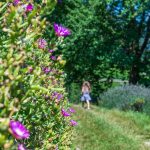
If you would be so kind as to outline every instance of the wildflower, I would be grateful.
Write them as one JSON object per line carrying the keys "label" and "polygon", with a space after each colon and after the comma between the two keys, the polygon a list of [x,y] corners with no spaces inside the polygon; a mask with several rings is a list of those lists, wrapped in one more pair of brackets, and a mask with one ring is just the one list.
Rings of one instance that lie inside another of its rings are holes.
{"label": "wildflower", "polygon": [[62,108],[61,113],[64,117],[69,117],[70,115],[68,112],[63,109]]}
{"label": "wildflower", "polygon": [[55,51],[53,50],[49,50],[49,53],[53,53]]}
{"label": "wildflower", "polygon": [[48,74],[48,73],[52,70],[47,67],[46,67],[44,68],[43,69],[44,73]]}
{"label": "wildflower", "polygon": [[59,100],[62,99],[63,97],[63,95],[57,92],[53,92],[52,95],[52,99],[57,99],[57,101],[61,101]]}
{"label": "wildflower", "polygon": [[57,92],[53,92],[52,95],[52,99],[55,99],[58,93]]}
{"label": "wildflower", "polygon": [[13,136],[17,139],[25,139],[29,138],[30,134],[28,130],[26,129],[24,125],[22,125],[19,121],[15,121],[11,120],[13,121],[10,121],[9,127],[10,125],[10,130]]}
{"label": "wildflower", "polygon": [[18,5],[20,1],[21,0],[14,0],[13,3],[14,5]]}
{"label": "wildflower", "polygon": [[33,69],[32,67],[28,67],[28,73],[32,73]]}
{"label": "wildflower", "polygon": [[60,101],[60,99],[64,98],[63,97],[63,95],[58,93],[57,96],[57,100]]}
{"label": "wildflower", "polygon": [[19,144],[18,146],[18,150],[26,150],[26,149],[23,144]]}
{"label": "wildflower", "polygon": [[75,110],[73,108],[69,108],[69,110],[71,113],[75,113]]}
{"label": "wildflower", "polygon": [[62,26],[55,23],[54,24],[54,28],[55,32],[58,37],[62,36],[65,37],[71,34],[70,30]]}
{"label": "wildflower", "polygon": [[53,60],[56,60],[56,56],[51,56],[49,57]]}
{"label": "wildflower", "polygon": [[70,120],[70,125],[72,126],[76,126],[77,124],[77,122],[73,120]]}
{"label": "wildflower", "polygon": [[28,4],[26,7],[26,12],[29,12],[33,10],[33,5],[32,4]]}
{"label": "wildflower", "polygon": [[46,47],[47,43],[45,39],[39,38],[37,42],[38,42],[38,48],[43,49]]}

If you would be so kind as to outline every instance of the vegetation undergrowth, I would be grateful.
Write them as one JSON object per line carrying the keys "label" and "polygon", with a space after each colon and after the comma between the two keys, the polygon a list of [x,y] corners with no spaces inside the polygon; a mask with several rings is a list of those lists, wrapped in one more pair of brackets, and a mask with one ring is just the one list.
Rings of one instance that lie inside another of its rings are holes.
{"label": "vegetation undergrowth", "polygon": [[80,149],[83,150],[92,150],[90,149],[97,150],[148,150],[149,148],[144,143],[144,142],[149,140],[150,138],[150,117],[144,114],[133,112],[132,111],[126,112],[121,111],[114,109],[111,110],[94,106],[93,105],[91,110],[86,110],[82,108],[78,105],[74,105],[74,107],[77,112],[75,118],[79,120],[78,127],[76,127],[76,130],[77,134],[75,139],[74,140],[74,145]]}
{"label": "vegetation undergrowth", "polygon": [[[59,47],[62,43],[64,38],[71,34],[70,30],[56,23],[52,24],[44,18],[44,14],[50,15],[58,1],[53,0],[49,1],[45,1],[41,0],[37,1],[29,0],[3,0],[0,4],[0,58],[0,149],[15,150],[13,149],[24,150],[28,149],[41,150],[57,150],[55,149],[64,150],[70,149],[72,132],[72,126],[76,125],[75,121],[71,119],[71,110],[67,98],[67,94],[64,85],[64,76],[61,53],[58,57],[55,52],[59,50]],[[45,33],[46,33],[47,28],[51,28],[50,33],[51,37],[47,38]]]}
{"label": "vegetation undergrowth", "polygon": [[140,85],[123,85],[125,86],[120,86],[113,88],[110,89],[102,94],[101,93],[100,99],[101,97],[101,104],[103,107],[110,108],[117,108],[125,111],[130,110],[132,110],[147,113],[145,114],[150,114],[150,89]]}

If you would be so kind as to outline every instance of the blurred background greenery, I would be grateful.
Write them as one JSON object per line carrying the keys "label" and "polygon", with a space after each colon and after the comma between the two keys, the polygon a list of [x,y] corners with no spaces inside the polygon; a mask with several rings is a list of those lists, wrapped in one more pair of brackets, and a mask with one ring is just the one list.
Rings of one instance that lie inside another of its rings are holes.
{"label": "blurred background greenery", "polygon": [[[66,38],[65,43],[60,49],[62,49],[63,55],[63,56],[66,61],[64,68],[67,75],[66,78],[66,85],[69,95],[70,101],[76,103],[80,101],[80,97],[81,93],[80,91],[81,87],[83,81],[87,80],[91,83],[92,89],[92,96],[94,101],[97,101],[94,99],[100,99],[100,94],[106,91],[111,87],[114,87],[130,83],[134,85],[142,85],[147,87],[150,86],[150,0],[137,0],[133,1],[127,0],[124,1],[120,0],[102,0],[73,0],[75,1],[67,0],[63,0],[58,4],[53,12],[52,17],[47,17],[55,22],[57,22],[66,26],[70,29],[72,33],[71,38]],[[63,50],[63,46],[66,46]]]}

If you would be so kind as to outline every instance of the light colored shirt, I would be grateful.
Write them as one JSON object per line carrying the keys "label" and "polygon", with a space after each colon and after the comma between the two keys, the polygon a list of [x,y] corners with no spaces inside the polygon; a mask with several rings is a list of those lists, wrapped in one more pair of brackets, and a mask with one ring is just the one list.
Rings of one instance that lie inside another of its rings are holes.
{"label": "light colored shirt", "polygon": [[89,93],[90,91],[88,87],[87,86],[83,86],[82,89],[82,93]]}

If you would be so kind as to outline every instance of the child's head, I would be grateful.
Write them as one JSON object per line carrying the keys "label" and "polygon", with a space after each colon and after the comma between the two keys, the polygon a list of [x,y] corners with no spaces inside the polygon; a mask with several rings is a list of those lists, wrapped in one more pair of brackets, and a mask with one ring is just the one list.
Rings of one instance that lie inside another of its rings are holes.
{"label": "child's head", "polygon": [[88,87],[89,91],[91,88],[90,83],[88,81],[84,81],[82,87]]}

